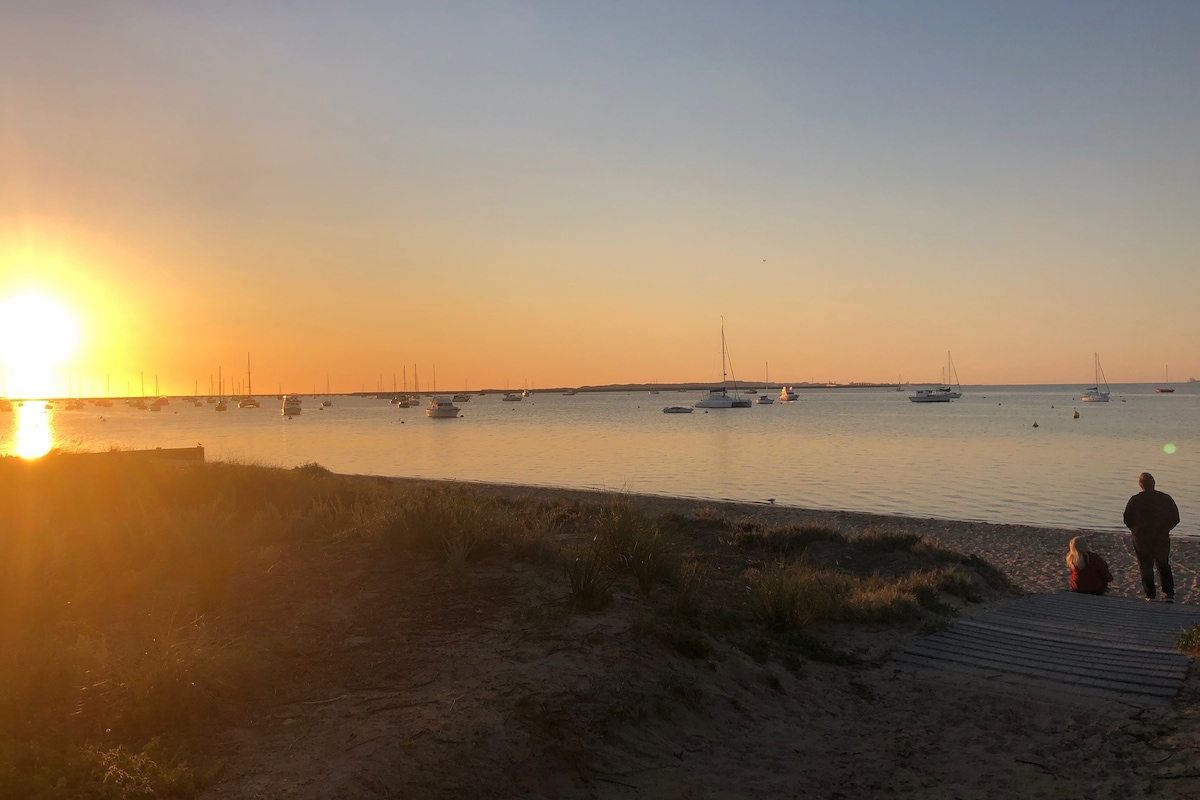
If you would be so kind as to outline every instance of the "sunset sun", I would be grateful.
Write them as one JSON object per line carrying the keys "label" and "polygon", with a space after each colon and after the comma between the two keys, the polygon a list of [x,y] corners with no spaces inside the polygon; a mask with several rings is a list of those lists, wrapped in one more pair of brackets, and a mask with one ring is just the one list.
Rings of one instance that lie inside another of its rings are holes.
{"label": "sunset sun", "polygon": [[40,294],[26,293],[0,300],[0,359],[7,369],[18,375],[46,372],[73,355],[79,337],[78,327],[72,315],[57,302]]}

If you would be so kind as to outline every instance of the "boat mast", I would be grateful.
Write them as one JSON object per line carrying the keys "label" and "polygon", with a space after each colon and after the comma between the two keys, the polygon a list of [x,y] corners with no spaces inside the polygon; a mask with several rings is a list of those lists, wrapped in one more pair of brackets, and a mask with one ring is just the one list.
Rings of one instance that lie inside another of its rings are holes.
{"label": "boat mast", "polygon": [[720,318],[721,322],[720,326],[721,334],[722,362],[722,377],[723,389],[727,389],[726,353],[726,342],[723,324],[723,314]]}
{"label": "boat mast", "polygon": [[251,373],[250,362],[250,354],[248,351],[247,356],[247,389],[246,394],[247,398],[252,397]]}

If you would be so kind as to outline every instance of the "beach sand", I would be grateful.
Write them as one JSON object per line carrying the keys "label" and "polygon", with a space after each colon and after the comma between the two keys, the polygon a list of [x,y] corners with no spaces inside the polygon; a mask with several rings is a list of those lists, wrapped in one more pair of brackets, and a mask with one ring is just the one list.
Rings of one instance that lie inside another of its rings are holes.
{"label": "beach sand", "polygon": [[[235,798],[416,797],[647,798],[1107,798],[1200,796],[1200,683],[1193,674],[1171,707],[1144,709],[1038,690],[1014,691],[973,676],[900,670],[885,657],[920,636],[918,632],[835,630],[834,636],[869,662],[852,668],[811,661],[792,671],[773,661],[760,663],[715,638],[705,658],[684,658],[634,630],[639,598],[623,591],[604,613],[570,614],[564,610],[565,580],[560,570],[509,559],[492,559],[453,573],[427,562],[395,564],[349,543],[281,548],[244,579],[229,617],[248,619],[243,635],[286,641],[294,668],[265,711],[213,742],[211,755],[228,758],[227,778],[203,796]],[[981,556],[1000,568],[1024,592],[1054,592],[1066,587],[1064,556],[1072,531],[626,495],[649,514],[715,515],[773,523],[820,523],[853,534],[873,529],[920,533],[956,550]],[[1136,567],[1124,536],[1089,531],[1089,542],[1112,564],[1118,596],[1141,596]],[[1197,602],[1198,542],[1178,541],[1172,554],[1181,602]],[[540,488],[487,486],[500,495],[598,503],[596,493]],[[288,631],[254,630],[272,603],[292,621]],[[288,597],[265,594],[268,569],[271,582],[295,587]]]}

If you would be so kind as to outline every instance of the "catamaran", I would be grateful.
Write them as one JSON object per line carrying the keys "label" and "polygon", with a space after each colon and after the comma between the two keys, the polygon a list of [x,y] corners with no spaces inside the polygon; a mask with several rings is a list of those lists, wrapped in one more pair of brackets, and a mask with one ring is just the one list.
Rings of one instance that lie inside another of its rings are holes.
{"label": "catamaran", "polygon": [[728,393],[728,379],[732,372],[732,366],[728,354],[722,316],[721,321],[722,369],[722,387],[710,389],[708,396],[695,403],[696,408],[714,409],[735,408],[748,408],[752,405],[750,399],[741,397],[736,384],[736,377],[734,377],[734,396],[730,397]]}

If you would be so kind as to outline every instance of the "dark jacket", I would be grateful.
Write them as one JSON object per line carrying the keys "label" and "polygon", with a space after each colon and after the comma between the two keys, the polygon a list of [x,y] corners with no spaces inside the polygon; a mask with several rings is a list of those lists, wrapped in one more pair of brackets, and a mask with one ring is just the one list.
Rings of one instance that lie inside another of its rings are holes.
{"label": "dark jacket", "polygon": [[1172,497],[1165,493],[1153,489],[1140,492],[1129,499],[1124,514],[1124,524],[1130,529],[1134,538],[1145,542],[1166,540],[1170,532],[1180,521],[1178,509]]}
{"label": "dark jacket", "polygon": [[1113,579],[1111,572],[1107,563],[1103,558],[1094,553],[1089,553],[1085,558],[1084,568],[1078,570],[1071,568],[1070,584],[1073,591],[1091,593],[1105,590]]}

